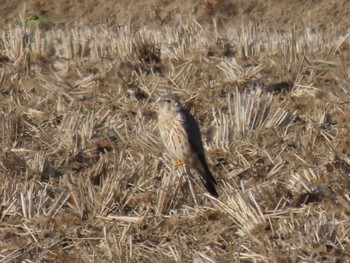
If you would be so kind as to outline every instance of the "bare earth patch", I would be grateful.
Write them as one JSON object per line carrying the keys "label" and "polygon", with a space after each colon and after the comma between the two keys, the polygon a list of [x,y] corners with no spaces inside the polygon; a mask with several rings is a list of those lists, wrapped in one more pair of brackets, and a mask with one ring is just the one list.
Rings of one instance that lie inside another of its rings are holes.
{"label": "bare earth patch", "polygon": [[[189,2],[175,1],[146,2],[145,7],[156,7],[137,17],[140,7],[124,3],[125,8],[135,10],[129,23],[106,16],[91,22],[93,17],[111,12],[95,12],[91,1],[79,1],[86,15],[74,17],[70,11],[79,7],[68,1],[61,5],[51,6],[45,1],[32,1],[24,14],[20,3],[15,7],[5,0],[8,13],[20,11],[16,17],[2,16],[8,23],[0,33],[0,262],[271,262],[346,262],[350,257],[349,221],[350,211],[350,88],[349,84],[350,38],[345,20],[336,25],[320,26],[319,6],[311,1],[296,1],[293,5],[280,0],[281,7],[305,4],[302,10],[310,10],[310,19],[301,24],[290,18],[283,8],[236,1]],[[216,199],[207,194],[195,172],[189,177],[183,168],[175,171],[160,142],[156,118],[158,97],[169,92],[178,93],[200,123],[210,167],[217,181],[220,197]],[[267,17],[264,22],[239,23],[229,20],[256,14],[257,9]],[[330,9],[339,15],[349,12],[339,0]],[[273,9],[278,22],[286,15],[286,21],[275,27],[268,18]],[[181,13],[181,8],[193,10],[182,16],[171,15],[174,10]],[[117,10],[120,4],[101,6],[102,10]],[[321,0],[323,8],[331,4]],[[68,16],[58,21],[64,12]],[[140,25],[148,19],[150,24]]]}

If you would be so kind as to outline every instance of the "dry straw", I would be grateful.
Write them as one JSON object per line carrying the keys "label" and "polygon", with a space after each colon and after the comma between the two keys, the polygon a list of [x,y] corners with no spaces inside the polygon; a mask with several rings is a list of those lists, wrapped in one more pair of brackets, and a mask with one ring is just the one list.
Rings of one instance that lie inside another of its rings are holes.
{"label": "dry straw", "polygon": [[[113,28],[101,26],[93,28],[77,24],[72,28],[47,30],[11,25],[0,35],[0,88],[1,92],[0,137],[0,262],[20,261],[119,262],[331,262],[345,261],[350,258],[349,221],[350,206],[349,119],[349,70],[346,64],[349,58],[349,33],[323,33],[306,28],[304,32],[274,32],[251,24],[213,36],[211,31],[192,19],[156,30],[145,27],[136,32],[125,26]],[[219,184],[220,200],[206,194],[194,172],[184,168],[175,171],[159,140],[156,118],[157,98],[166,92],[177,92],[200,122],[210,166]]]}

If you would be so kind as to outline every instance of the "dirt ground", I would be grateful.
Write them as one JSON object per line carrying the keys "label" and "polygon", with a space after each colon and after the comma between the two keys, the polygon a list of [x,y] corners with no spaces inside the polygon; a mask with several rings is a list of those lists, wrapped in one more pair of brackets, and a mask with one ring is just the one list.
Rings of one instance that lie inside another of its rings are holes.
{"label": "dirt ground", "polygon": [[19,1],[3,0],[1,4],[0,15],[1,28],[12,22],[17,22],[19,15],[26,9],[26,19],[37,19],[41,16],[44,21],[41,25],[51,27],[74,25],[77,21],[89,25],[105,24],[110,25],[130,25],[134,30],[138,30],[141,26],[146,25],[157,27],[173,23],[178,15],[194,18],[201,24],[210,23],[215,16],[219,28],[238,26],[252,22],[265,26],[273,31],[286,30],[293,28],[302,30],[307,26],[311,28],[325,30],[347,30],[349,26],[350,6],[347,0],[298,0],[294,1],[284,0],[249,1],[231,0],[195,0],[191,1],[185,0],[170,1],[164,0],[130,1],[126,0],[112,1],[114,0],[100,1],[87,0],[77,1],[64,0],[60,1],[38,0]]}
{"label": "dirt ground", "polygon": [[[310,1],[268,0],[264,1],[200,0],[92,1],[2,0],[0,10],[0,262],[293,262],[349,262],[350,256],[350,137],[350,47],[349,30],[350,4],[346,1]],[[217,183],[218,199],[208,195],[198,176],[183,167],[175,170],[160,140],[157,124],[158,98],[168,92],[176,92],[200,124],[208,163]]]}

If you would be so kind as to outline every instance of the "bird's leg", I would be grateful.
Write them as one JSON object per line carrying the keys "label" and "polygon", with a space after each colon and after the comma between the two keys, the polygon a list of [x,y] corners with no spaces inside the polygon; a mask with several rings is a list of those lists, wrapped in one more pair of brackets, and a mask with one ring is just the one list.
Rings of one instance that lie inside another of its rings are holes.
{"label": "bird's leg", "polygon": [[176,170],[181,166],[184,164],[185,164],[185,162],[180,160],[176,160],[174,166],[175,166],[175,170]]}

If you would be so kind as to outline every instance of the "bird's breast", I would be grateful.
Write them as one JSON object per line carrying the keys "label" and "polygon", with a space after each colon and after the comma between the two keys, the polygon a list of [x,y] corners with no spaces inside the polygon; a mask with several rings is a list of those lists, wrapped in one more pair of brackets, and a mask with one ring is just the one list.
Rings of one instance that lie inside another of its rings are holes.
{"label": "bird's breast", "polygon": [[191,151],[190,145],[188,139],[187,133],[184,127],[184,120],[179,116],[174,117],[176,118],[159,119],[159,127],[161,136],[166,149],[170,155],[173,159],[185,161],[190,157]]}

